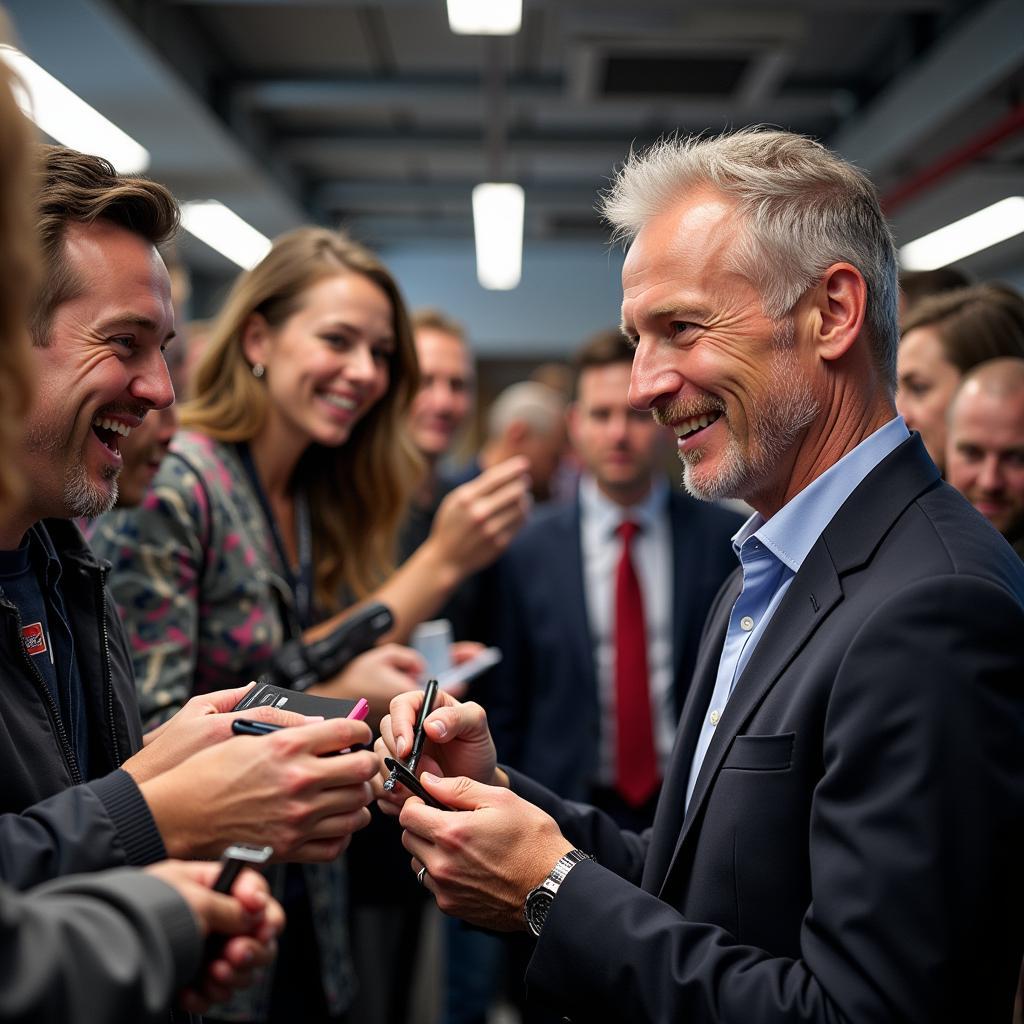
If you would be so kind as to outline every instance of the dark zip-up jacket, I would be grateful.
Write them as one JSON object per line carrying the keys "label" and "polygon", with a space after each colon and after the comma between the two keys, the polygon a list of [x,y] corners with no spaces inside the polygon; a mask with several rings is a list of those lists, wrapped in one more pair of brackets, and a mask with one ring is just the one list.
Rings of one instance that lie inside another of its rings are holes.
{"label": "dark zip-up jacket", "polygon": [[165,848],[148,807],[134,780],[119,766],[142,746],[142,734],[134,687],[131,658],[116,608],[105,587],[109,564],[96,560],[74,524],[66,520],[45,520],[31,528],[48,537],[62,564],[61,591],[73,637],[89,721],[89,765],[78,764],[56,704],[22,644],[20,615],[0,589],[0,880],[20,890],[62,875],[129,865],[144,865],[167,857]]}

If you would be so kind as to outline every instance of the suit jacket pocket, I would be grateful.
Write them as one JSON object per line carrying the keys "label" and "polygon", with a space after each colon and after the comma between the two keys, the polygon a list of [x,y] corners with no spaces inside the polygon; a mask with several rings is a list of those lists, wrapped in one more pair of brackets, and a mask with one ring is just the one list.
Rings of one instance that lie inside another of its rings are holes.
{"label": "suit jacket pocket", "polygon": [[733,740],[723,764],[723,769],[734,769],[752,771],[785,771],[791,767],[795,736],[794,732],[771,735],[737,735]]}

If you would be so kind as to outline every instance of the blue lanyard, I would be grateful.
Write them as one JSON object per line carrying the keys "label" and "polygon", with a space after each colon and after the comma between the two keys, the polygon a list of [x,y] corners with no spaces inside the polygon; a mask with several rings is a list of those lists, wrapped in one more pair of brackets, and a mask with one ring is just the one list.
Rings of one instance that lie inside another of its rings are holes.
{"label": "blue lanyard", "polygon": [[314,580],[312,546],[311,512],[307,493],[303,490],[297,491],[295,495],[298,559],[298,572],[293,571],[278,525],[259,477],[248,444],[239,441],[236,446],[240,459],[258,499],[286,578],[293,594],[300,627],[306,629],[313,625],[313,592]]}

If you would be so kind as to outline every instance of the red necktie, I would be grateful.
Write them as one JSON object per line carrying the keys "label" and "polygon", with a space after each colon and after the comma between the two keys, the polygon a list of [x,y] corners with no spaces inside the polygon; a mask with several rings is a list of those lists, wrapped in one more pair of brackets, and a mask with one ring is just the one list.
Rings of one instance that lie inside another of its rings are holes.
{"label": "red necktie", "polygon": [[647,643],[641,590],[631,557],[631,541],[639,529],[634,522],[623,521],[617,531],[624,541],[616,575],[615,630],[615,679],[617,728],[616,749],[616,789],[631,806],[640,806],[652,795],[659,782],[658,765],[654,742],[648,680]]}

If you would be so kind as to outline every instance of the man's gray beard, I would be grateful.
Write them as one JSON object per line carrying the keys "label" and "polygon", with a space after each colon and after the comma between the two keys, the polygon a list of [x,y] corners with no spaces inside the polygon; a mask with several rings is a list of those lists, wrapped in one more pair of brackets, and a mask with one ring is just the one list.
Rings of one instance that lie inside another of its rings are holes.
{"label": "man's gray beard", "polygon": [[768,384],[767,395],[760,404],[751,409],[749,437],[757,440],[757,447],[747,456],[740,452],[738,442],[731,432],[717,472],[713,477],[695,481],[694,469],[701,461],[701,453],[685,454],[681,451],[678,456],[683,463],[683,485],[690,495],[700,500],[711,501],[734,499],[748,500],[758,492],[775,463],[785,454],[802,431],[814,421],[820,410],[820,404],[813,394],[810,384],[803,376],[793,376],[793,360],[787,356],[792,350],[792,330],[780,330],[768,369]]}
{"label": "man's gray beard", "polygon": [[118,496],[117,471],[111,467],[105,467],[103,473],[105,479],[112,481],[112,486],[109,491],[98,487],[90,480],[84,465],[80,460],[68,466],[65,475],[63,491],[63,498],[67,516],[74,517],[94,518],[107,512],[115,505]]}
{"label": "man's gray beard", "polygon": [[[93,518],[110,510],[116,502],[118,493],[117,478],[120,472],[112,467],[105,467],[103,473],[105,479],[114,481],[110,492],[96,486],[90,479],[84,464],[83,454],[79,451],[65,467],[61,499],[63,504],[62,515],[67,518],[79,517]],[[26,430],[25,439],[26,451],[60,457],[64,447],[60,440],[39,427],[29,426]]]}

